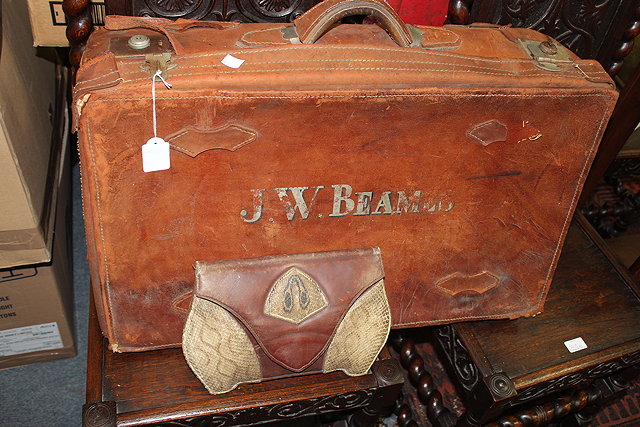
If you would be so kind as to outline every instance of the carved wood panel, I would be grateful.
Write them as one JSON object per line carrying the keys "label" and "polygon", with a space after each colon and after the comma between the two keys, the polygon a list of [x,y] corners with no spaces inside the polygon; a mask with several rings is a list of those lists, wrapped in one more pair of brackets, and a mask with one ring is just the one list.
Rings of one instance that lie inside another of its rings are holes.
{"label": "carved wood panel", "polygon": [[107,14],[163,17],[172,19],[183,18],[203,20],[234,21],[245,22],[286,22],[291,21],[318,2],[320,0],[109,0],[107,4]]}
{"label": "carved wood panel", "polygon": [[531,28],[555,38],[581,57],[599,60],[612,75],[619,69],[618,63],[628,52],[627,46],[638,32],[638,16],[640,12],[640,1],[633,0],[486,0],[475,0],[471,5],[471,22],[488,22],[506,25],[511,24],[515,27]]}
{"label": "carved wood panel", "polygon": [[[266,420],[272,421],[279,420],[283,421],[297,419],[301,417],[355,409],[364,407],[370,404],[374,396],[374,390],[360,390],[355,392],[310,399],[300,402],[287,402],[271,406],[261,406],[213,415],[196,417],[156,424],[157,427],[219,427],[245,425]],[[300,426],[305,423],[301,419]]]}
{"label": "carved wood panel", "polygon": [[480,379],[480,374],[478,369],[474,363],[452,325],[446,325],[435,330],[434,336],[440,345],[446,358],[447,358],[450,365],[455,371],[457,378],[465,391],[471,394]]}

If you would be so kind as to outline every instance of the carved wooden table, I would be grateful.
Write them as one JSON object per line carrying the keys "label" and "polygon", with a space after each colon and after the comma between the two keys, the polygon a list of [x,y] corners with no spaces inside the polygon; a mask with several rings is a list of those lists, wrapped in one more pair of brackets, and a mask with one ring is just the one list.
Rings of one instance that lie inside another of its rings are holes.
{"label": "carved wooden table", "polygon": [[[393,405],[399,396],[404,379],[398,362],[390,358],[388,352],[383,351],[381,359],[375,362],[370,373],[359,377],[349,377],[340,372],[269,381],[263,383],[242,385],[231,392],[216,396],[210,395],[188,367],[180,349],[172,349],[134,353],[113,353],[107,349],[99,329],[93,304],[91,302],[89,329],[86,403],[83,407],[83,426],[95,427],[146,425],[197,426],[223,426],[282,420],[290,420],[327,414],[328,418],[345,417],[349,426],[372,425],[377,421],[380,411]],[[318,419],[305,418],[300,425],[314,425]]]}
{"label": "carved wooden table", "polygon": [[[606,245],[584,218],[578,214],[570,229],[546,302],[544,313],[532,318],[461,323],[432,329],[434,341],[444,354],[441,359],[450,369],[458,383],[467,411],[459,420],[443,405],[441,397],[414,346],[415,339],[409,331],[394,340],[402,363],[408,369],[411,382],[417,386],[420,399],[426,404],[428,416],[434,425],[480,426],[495,420],[493,426],[544,425],[574,412],[571,423],[585,425],[596,410],[593,406],[621,394],[628,385],[628,380],[640,373],[640,287],[609,251]],[[563,343],[580,337],[587,347],[572,353]],[[427,330],[413,331],[423,336]],[[408,415],[405,408],[400,420]]]}

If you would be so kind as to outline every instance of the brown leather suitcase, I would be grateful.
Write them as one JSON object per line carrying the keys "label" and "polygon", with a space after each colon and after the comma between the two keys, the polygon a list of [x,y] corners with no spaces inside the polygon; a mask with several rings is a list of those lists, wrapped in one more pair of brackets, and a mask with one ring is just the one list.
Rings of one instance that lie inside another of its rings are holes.
{"label": "brown leather suitcase", "polygon": [[[291,24],[245,24],[115,17],[91,36],[76,80],[74,112],[79,134],[87,240],[92,279],[102,328],[115,352],[179,346],[194,279],[193,262],[379,246],[385,266],[385,281],[395,328],[477,319],[512,318],[540,313],[579,193],[617,95],[609,77],[596,61],[579,59],[556,42],[532,30],[498,27],[412,27],[404,25],[383,1],[328,1],[321,3]],[[157,135],[170,144],[170,169],[144,173],[141,147],[154,135],[152,80],[155,84]],[[335,25],[340,17],[354,13],[375,15],[380,25]],[[171,89],[152,76],[159,70]]]}

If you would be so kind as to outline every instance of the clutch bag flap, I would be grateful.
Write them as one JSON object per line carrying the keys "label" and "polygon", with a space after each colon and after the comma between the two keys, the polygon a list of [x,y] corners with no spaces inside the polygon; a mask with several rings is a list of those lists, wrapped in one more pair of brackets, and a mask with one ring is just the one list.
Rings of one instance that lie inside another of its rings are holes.
{"label": "clutch bag flap", "polygon": [[241,383],[301,374],[341,370],[350,375],[361,375],[367,372],[387,339],[391,322],[389,307],[384,288],[384,272],[379,248],[367,248],[225,261],[197,262],[194,296],[183,334],[183,351],[188,364],[211,393],[227,392]]}

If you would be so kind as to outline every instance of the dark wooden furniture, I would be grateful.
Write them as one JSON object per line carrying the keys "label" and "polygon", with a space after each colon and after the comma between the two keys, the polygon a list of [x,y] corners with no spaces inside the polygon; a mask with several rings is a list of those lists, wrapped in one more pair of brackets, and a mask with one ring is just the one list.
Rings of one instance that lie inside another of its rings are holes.
{"label": "dark wooden furniture", "polygon": [[359,377],[349,377],[340,372],[269,381],[257,384],[243,385],[228,393],[216,396],[210,395],[188,367],[180,349],[172,349],[133,353],[113,353],[108,350],[99,329],[93,302],[90,309],[86,401],[83,410],[83,427],[94,427],[169,424],[173,426],[224,426],[271,421],[288,421],[303,418],[300,425],[314,425],[315,419],[307,417],[347,418],[344,425],[357,426],[373,425],[384,408],[391,408],[398,397],[404,380],[399,364],[385,350],[369,374]]}
{"label": "dark wooden furniture", "polygon": [[[583,207],[582,211],[589,220],[604,237],[614,237],[625,231],[630,223],[638,221],[640,217],[640,196],[626,189],[621,180],[627,177],[640,175],[640,156],[637,152],[619,156],[611,149],[603,149],[598,154],[594,168],[591,173],[594,177],[604,175],[605,180],[614,190],[620,201],[612,204],[588,204]],[[640,121],[640,67],[637,67],[621,91],[618,103],[603,138],[602,147],[608,148],[608,144],[613,144],[615,149],[620,143],[624,144]]]}
{"label": "dark wooden furniture", "polygon": [[449,21],[458,24],[468,24],[474,22],[487,22],[504,25],[510,24],[516,27],[531,28],[553,37],[583,58],[597,59],[611,75],[615,75],[620,69],[623,59],[632,49],[634,37],[640,33],[640,2],[636,0],[606,0],[600,1],[564,0],[451,0],[449,10]]}
{"label": "dark wooden furniture", "polygon": [[[572,423],[586,424],[594,411],[592,406],[619,395],[628,385],[627,380],[640,372],[640,286],[609,252],[606,245],[584,218],[577,216],[569,232],[547,300],[544,313],[532,318],[461,323],[435,328],[430,331],[444,361],[459,384],[467,411],[459,421],[442,404],[442,400],[413,345],[417,337],[424,336],[426,331],[400,332],[394,341],[402,364],[409,372],[409,378],[418,389],[418,395],[426,405],[431,422],[435,425],[479,426],[495,421],[489,425],[514,426],[526,421],[532,425],[542,425],[573,413]],[[564,342],[578,337],[582,338],[588,347],[573,353],[569,352]],[[405,408],[401,418],[408,417]]]}
{"label": "dark wooden furniture", "polygon": [[320,0],[204,0],[200,1],[184,0],[110,0],[106,2],[106,14],[113,14],[135,16],[151,16],[171,18],[182,18],[204,20],[250,22],[290,22]]}

